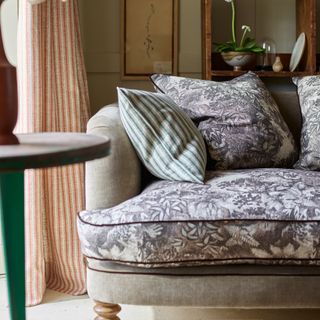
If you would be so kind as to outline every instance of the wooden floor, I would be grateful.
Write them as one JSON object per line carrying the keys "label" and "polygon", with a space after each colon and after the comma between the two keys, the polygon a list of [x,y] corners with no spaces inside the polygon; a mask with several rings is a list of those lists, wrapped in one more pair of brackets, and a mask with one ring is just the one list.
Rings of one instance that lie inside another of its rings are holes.
{"label": "wooden floor", "polygon": [[[263,310],[221,310],[188,308],[162,308],[140,307],[123,305],[120,315],[121,320],[215,320],[307,320],[320,320],[320,311],[314,310],[288,310],[284,311],[278,310],[269,311]],[[46,293],[45,298],[42,304],[31,308],[27,308],[27,320],[68,320],[72,319],[83,320],[94,320],[94,315],[92,309],[92,304],[87,296],[74,297],[49,290]],[[4,276],[0,277],[0,320],[9,320],[6,293],[6,284]]]}

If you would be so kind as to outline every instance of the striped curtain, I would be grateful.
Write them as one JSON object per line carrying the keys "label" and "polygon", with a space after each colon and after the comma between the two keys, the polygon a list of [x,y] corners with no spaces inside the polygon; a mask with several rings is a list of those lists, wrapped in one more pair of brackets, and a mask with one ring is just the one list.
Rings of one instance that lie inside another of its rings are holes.
{"label": "striped curtain", "polygon": [[[38,5],[31,5],[27,0],[20,0],[19,11],[18,56],[19,116],[16,132],[45,132],[56,131],[83,132],[89,117],[89,105],[87,83],[80,36],[78,4],[77,0],[69,0],[65,2],[58,0],[50,0]],[[33,305],[41,302],[45,289],[49,288],[74,295],[85,293],[85,269],[78,241],[75,222],[77,212],[84,208],[84,165],[75,165],[60,168],[27,171],[25,177],[25,220],[26,242],[26,278],[27,305]]]}

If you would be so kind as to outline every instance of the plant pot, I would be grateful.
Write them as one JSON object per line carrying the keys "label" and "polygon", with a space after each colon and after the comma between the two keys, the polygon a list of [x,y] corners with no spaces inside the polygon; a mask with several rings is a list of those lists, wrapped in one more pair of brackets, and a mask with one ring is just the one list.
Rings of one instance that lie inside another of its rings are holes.
{"label": "plant pot", "polygon": [[243,67],[250,64],[254,61],[255,57],[255,53],[249,52],[241,52],[231,51],[229,52],[222,52],[221,55],[224,61],[229,65],[233,67],[234,71],[238,71],[242,70],[242,66]]}

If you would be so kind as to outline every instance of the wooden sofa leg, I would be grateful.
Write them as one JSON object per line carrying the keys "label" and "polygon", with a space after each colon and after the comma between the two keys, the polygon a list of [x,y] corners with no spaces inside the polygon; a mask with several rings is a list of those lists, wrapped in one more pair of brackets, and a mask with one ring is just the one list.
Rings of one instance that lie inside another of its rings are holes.
{"label": "wooden sofa leg", "polygon": [[97,315],[98,316],[94,319],[97,320],[120,320],[120,319],[117,315],[121,310],[121,309],[120,305],[116,304],[112,304],[104,303],[97,301],[95,301],[95,303],[94,310]]}

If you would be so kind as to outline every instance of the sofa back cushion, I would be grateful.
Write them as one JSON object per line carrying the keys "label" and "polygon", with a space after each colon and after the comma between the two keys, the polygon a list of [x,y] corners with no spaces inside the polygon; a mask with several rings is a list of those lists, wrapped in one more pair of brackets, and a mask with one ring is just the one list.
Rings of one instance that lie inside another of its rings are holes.
{"label": "sofa back cushion", "polygon": [[209,153],[216,169],[228,169],[270,167],[291,167],[297,159],[297,149],[291,133],[282,117],[277,105],[260,78],[252,72],[248,73],[229,81],[221,82],[209,81],[164,75],[155,75],[151,77],[157,90],[166,94],[174,100],[197,124],[199,129],[208,145]]}
{"label": "sofa back cushion", "polygon": [[301,136],[301,147],[299,159],[294,168],[320,171],[320,88],[320,76],[308,76],[299,78],[293,78],[293,81],[297,86],[298,93],[300,102],[303,120],[303,124]]}

